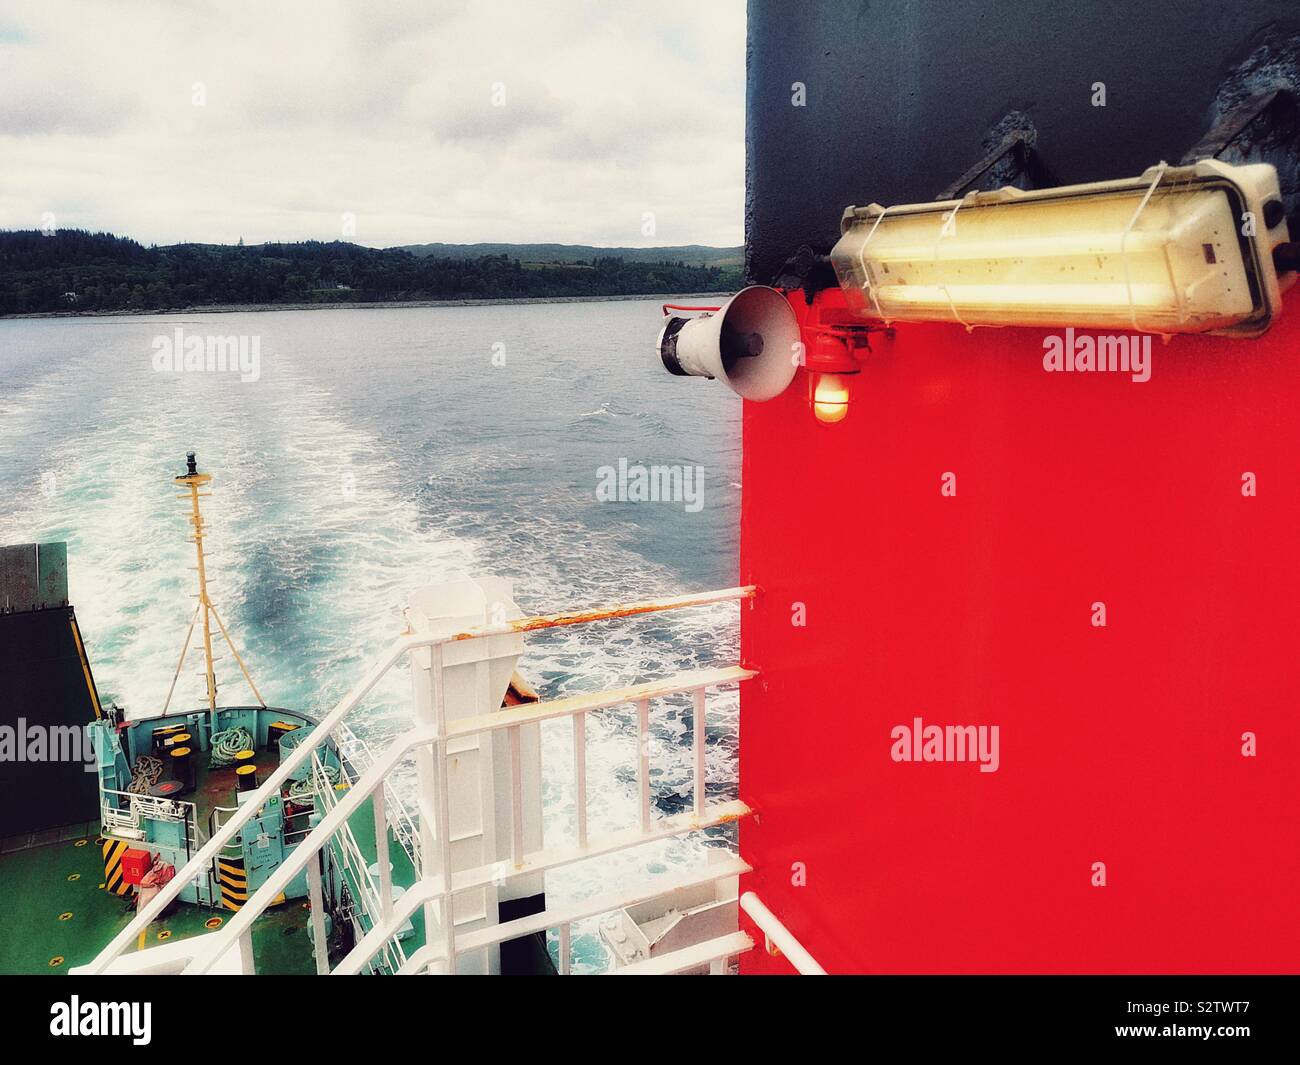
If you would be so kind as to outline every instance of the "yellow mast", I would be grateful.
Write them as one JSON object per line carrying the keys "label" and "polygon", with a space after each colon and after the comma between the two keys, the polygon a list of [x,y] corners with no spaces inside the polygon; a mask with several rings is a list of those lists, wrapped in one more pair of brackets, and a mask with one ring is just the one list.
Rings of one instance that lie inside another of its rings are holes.
{"label": "yellow mast", "polygon": [[206,497],[211,493],[200,493],[199,488],[212,482],[212,475],[197,471],[195,452],[187,452],[187,473],[173,479],[175,484],[188,489],[188,496],[182,495],[181,499],[188,498],[191,504],[191,513],[188,518],[193,530],[192,542],[196,545],[197,568],[199,588],[198,605],[190,623],[163,712],[167,711],[182,667],[189,648],[195,624],[202,617],[204,650],[206,667],[205,676],[209,711],[214,715],[217,708],[217,685],[215,676],[211,621],[215,620],[223,638],[233,654],[243,675],[260,706],[266,706],[208,593],[204,551],[205,527],[199,503],[200,496]]}

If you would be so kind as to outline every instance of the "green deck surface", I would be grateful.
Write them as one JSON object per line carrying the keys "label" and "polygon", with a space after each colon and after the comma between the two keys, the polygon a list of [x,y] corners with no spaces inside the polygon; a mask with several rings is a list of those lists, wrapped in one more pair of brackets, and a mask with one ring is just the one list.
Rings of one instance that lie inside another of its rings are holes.
{"label": "green deck surface", "polygon": [[[45,833],[31,841],[44,844],[6,851],[0,858],[0,974],[60,973],[88,962],[133,918],[129,897],[115,896],[100,887],[104,880],[101,847],[96,841],[97,825],[79,826],[75,839],[44,843],[51,836],[70,835],[69,831]],[[254,959],[259,974],[310,974],[316,972],[307,931],[308,915],[301,900],[292,900],[265,913],[253,926]],[[128,950],[210,933],[204,922],[218,916],[223,924],[233,913],[179,902],[165,918],[151,923],[142,940]],[[184,797],[197,804],[202,838],[207,838],[207,818],[213,806],[235,806],[234,768],[208,770],[206,752],[199,761],[196,792]],[[258,765],[269,773],[275,757],[259,751]]]}
{"label": "green deck surface", "polygon": [[[92,835],[80,839],[10,852],[0,856],[0,887],[5,899],[0,914],[0,974],[57,974],[89,962],[134,916],[126,898],[112,895],[99,886],[103,881],[102,854]],[[253,945],[257,971],[262,974],[309,974],[315,971],[306,929],[307,913],[300,902],[290,902],[266,913],[253,927]],[[229,918],[231,913],[180,903],[166,919],[149,924],[142,945],[151,946],[170,939],[209,934],[203,923],[214,917]]]}
{"label": "green deck surface", "polygon": [[[371,799],[366,798],[348,820],[348,825],[352,832],[358,847],[369,863],[373,863],[376,852],[374,811]],[[389,860],[392,866],[392,879],[395,886],[408,888],[416,882],[415,870],[407,853],[389,830]],[[408,957],[424,945],[425,939],[424,907],[420,907],[411,919],[415,934],[400,943]],[[352,875],[344,873],[349,891],[354,899],[362,897]]]}
{"label": "green deck surface", "polygon": [[[120,897],[103,890],[104,874],[97,822],[4,841],[8,848],[0,857],[0,974],[59,974],[89,962],[135,915],[129,905],[133,896]],[[265,913],[253,926],[253,948],[258,973],[292,975],[316,972],[308,930],[309,916],[303,900],[292,900]],[[166,918],[151,923],[144,936],[126,952],[212,932],[204,923],[218,917],[224,924],[234,913],[180,902]],[[196,760],[196,790],[183,798],[196,804],[201,841],[207,838],[211,809],[236,806],[235,769],[208,769],[206,752]],[[374,807],[368,798],[347,822],[367,863],[375,861]],[[410,858],[390,832],[389,850],[394,886],[409,887],[417,880]],[[416,933],[401,943],[408,956],[425,943],[423,908],[411,918]],[[257,751],[258,777],[273,770],[276,755]],[[350,872],[343,873],[354,901],[364,895]]]}

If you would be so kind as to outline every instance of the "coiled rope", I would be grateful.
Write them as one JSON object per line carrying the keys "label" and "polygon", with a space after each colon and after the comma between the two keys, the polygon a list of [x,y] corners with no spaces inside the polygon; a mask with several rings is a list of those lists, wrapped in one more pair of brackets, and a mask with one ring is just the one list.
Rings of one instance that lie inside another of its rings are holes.
{"label": "coiled rope", "polygon": [[[298,799],[310,796],[314,793],[314,780],[311,776],[306,779],[291,781],[288,788],[288,798],[293,799]],[[338,767],[331,765],[325,765],[320,767],[324,776],[331,786],[337,784],[340,778],[340,773]]]}
{"label": "coiled rope", "polygon": [[212,734],[210,767],[215,768],[225,767],[234,763],[236,754],[240,751],[253,748],[254,742],[252,735],[243,727],[235,727]]}

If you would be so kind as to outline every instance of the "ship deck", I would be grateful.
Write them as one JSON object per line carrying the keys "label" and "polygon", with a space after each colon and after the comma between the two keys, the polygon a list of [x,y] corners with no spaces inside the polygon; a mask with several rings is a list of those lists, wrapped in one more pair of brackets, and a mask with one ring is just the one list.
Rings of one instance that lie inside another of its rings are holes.
{"label": "ship deck", "polygon": [[[104,872],[98,821],[94,821],[0,840],[0,889],[3,893],[5,935],[0,937],[0,972],[15,974],[59,973],[89,962],[134,917],[133,896],[121,897],[103,890]],[[310,974],[316,972],[307,931],[308,913],[301,901],[291,901],[267,911],[253,926],[253,946],[258,972],[283,975]],[[219,919],[218,929],[232,913],[182,902],[171,909],[165,918],[152,922],[131,950],[143,949],[172,939],[184,939],[214,931],[206,922]],[[206,754],[195,763],[196,789],[183,798],[196,804],[202,842],[208,837],[209,817],[215,807],[234,807],[236,791],[234,767],[208,769]],[[255,761],[260,773],[272,771],[276,757],[259,750]]]}
{"label": "ship deck", "polygon": [[[0,883],[4,890],[4,935],[0,937],[0,971],[11,974],[57,974],[89,962],[134,916],[128,900],[103,890],[104,874],[96,822],[32,835],[6,838],[0,858]],[[292,902],[267,912],[253,925],[253,949],[259,972],[289,975],[315,972],[307,928],[307,912],[300,903]],[[204,922],[216,918],[227,919],[231,913],[181,903],[166,918],[151,923],[132,949],[140,949],[174,938],[182,939],[210,933]]]}

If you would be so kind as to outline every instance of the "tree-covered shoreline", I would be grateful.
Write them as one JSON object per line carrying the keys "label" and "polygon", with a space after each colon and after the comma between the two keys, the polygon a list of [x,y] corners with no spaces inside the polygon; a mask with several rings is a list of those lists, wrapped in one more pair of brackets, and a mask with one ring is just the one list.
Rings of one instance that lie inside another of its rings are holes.
{"label": "tree-covered shoreline", "polygon": [[187,244],[148,248],[129,238],[80,230],[60,230],[48,235],[38,230],[0,231],[0,315],[69,312],[155,311],[233,305],[274,305],[381,304],[429,300],[534,299],[719,291],[737,288],[741,281],[739,268],[671,263],[630,262],[614,256],[573,263],[524,263],[505,254],[462,259],[416,255],[403,249],[375,249],[340,241],[263,244],[258,246]]}

